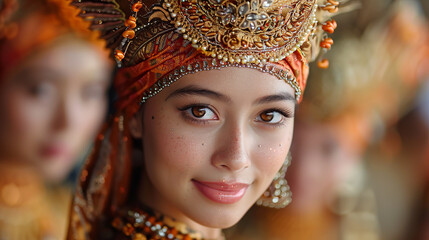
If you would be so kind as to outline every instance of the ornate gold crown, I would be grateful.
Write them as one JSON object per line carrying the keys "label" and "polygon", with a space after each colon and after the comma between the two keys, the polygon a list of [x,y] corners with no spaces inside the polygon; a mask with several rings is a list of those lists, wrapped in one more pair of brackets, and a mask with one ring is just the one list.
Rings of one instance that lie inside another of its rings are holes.
{"label": "ornate gold crown", "polygon": [[287,1],[271,0],[256,0],[248,1],[244,0],[232,1],[211,0],[205,1],[186,0],[182,1],[166,0],[161,6],[169,11],[176,28],[182,33],[184,38],[192,41],[195,47],[207,56],[216,57],[225,61],[246,63],[263,61],[276,62],[291,54],[300,47],[315,28],[316,23],[315,12],[317,7],[316,0],[291,0]]}
{"label": "ornate gold crown", "polygon": [[336,27],[335,21],[321,22],[338,10],[339,2],[335,0],[170,0],[129,1],[125,0],[75,0],[73,4],[82,10],[80,16],[92,22],[92,28],[100,31],[112,49],[119,65],[131,66],[146,59],[144,52],[154,39],[169,32],[176,32],[181,34],[183,38],[191,42],[193,47],[203,54],[230,63],[245,63],[276,62],[283,59],[295,51],[302,51],[308,61],[314,60],[320,48],[329,49],[333,41],[324,34],[316,33],[320,30],[331,34]]}

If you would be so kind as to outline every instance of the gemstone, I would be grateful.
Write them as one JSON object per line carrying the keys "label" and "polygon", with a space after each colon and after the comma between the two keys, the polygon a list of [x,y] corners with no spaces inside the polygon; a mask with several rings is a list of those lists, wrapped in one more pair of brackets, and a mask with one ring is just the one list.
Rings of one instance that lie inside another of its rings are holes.
{"label": "gemstone", "polygon": [[246,3],[240,6],[238,10],[238,13],[242,16],[243,16],[248,12],[249,8],[248,2],[246,2]]}
{"label": "gemstone", "polygon": [[255,13],[251,13],[247,15],[246,18],[246,19],[250,21],[254,21],[259,19],[259,16]]}
{"label": "gemstone", "polygon": [[256,0],[252,0],[251,4],[253,5],[251,7],[253,11],[258,10],[258,1]]}
{"label": "gemstone", "polygon": [[249,24],[249,22],[247,21],[243,21],[241,25],[240,24],[240,28],[244,29],[248,28]]}
{"label": "gemstone", "polygon": [[226,16],[222,18],[222,24],[224,25],[228,25],[226,24],[230,23],[231,19],[230,15],[226,15]]}
{"label": "gemstone", "polygon": [[264,0],[262,4],[262,7],[266,8],[267,7],[271,6],[273,2],[272,0]]}
{"label": "gemstone", "polygon": [[249,26],[250,24],[250,28],[252,31],[256,29],[256,26],[254,22],[250,22]]}

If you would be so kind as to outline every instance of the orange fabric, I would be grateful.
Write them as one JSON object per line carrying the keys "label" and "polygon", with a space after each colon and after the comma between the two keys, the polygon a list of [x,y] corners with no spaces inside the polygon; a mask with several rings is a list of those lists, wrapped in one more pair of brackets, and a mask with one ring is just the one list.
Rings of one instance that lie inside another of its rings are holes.
{"label": "orange fabric", "polygon": [[[117,104],[117,109],[121,111],[125,109],[128,116],[135,114],[139,108],[139,104],[142,98],[143,93],[159,80],[179,67],[187,65],[208,58],[201,54],[190,45],[183,46],[183,37],[177,40],[168,44],[168,46],[158,53],[156,48],[150,57],[137,65],[120,69],[115,80],[115,88],[119,94],[119,98]],[[297,80],[301,91],[304,91],[309,70],[307,62],[298,50],[297,51],[284,59],[272,65],[283,70],[288,70],[294,74]]]}
{"label": "orange fabric", "polygon": [[137,112],[139,108],[141,99],[144,92],[152,86],[157,81],[177,68],[186,64],[190,61],[198,57],[199,53],[189,45],[187,47],[183,47],[183,40],[181,38],[159,52],[155,48],[152,55],[152,56],[146,60],[134,66],[120,69],[114,82],[115,88],[119,96],[116,107],[119,112],[126,108],[127,115],[130,116]]}
{"label": "orange fabric", "polygon": [[[1,12],[0,31],[0,80],[13,69],[24,59],[35,51],[44,47],[56,39],[66,34],[72,34],[83,39],[91,42],[96,46],[107,54],[104,41],[98,39],[99,34],[89,29],[90,24],[79,17],[78,16],[80,10],[70,5],[70,1],[66,0],[24,0],[19,7],[18,3],[10,4],[9,9]],[[10,0],[7,2],[14,2]]]}

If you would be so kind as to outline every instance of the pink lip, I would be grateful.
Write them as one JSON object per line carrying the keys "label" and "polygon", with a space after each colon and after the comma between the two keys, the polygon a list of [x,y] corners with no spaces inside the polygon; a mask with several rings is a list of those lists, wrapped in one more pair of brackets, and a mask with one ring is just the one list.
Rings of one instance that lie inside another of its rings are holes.
{"label": "pink lip", "polygon": [[227,204],[231,204],[239,201],[244,195],[249,185],[242,183],[235,183],[213,182],[201,182],[196,180],[192,180],[194,184],[201,193],[208,198],[213,201],[219,203]]}
{"label": "pink lip", "polygon": [[41,152],[42,156],[48,160],[53,158],[57,158],[59,157],[63,158],[68,158],[68,157],[70,154],[70,152],[67,147],[61,144],[49,144],[42,147]]}

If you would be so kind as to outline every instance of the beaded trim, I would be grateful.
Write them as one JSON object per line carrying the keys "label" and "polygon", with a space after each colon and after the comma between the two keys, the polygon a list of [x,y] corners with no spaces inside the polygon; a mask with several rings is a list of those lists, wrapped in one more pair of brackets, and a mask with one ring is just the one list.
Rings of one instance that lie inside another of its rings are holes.
{"label": "beaded trim", "polygon": [[250,62],[259,64],[261,62],[278,62],[296,51],[316,29],[317,23],[315,14],[318,7],[315,0],[298,0],[286,1],[274,0],[230,1],[212,0],[206,1],[184,0],[165,0],[162,7],[168,11],[177,30],[182,34],[184,39],[191,41],[194,47],[207,56],[216,57],[225,61],[243,63]]}
{"label": "beaded trim", "polygon": [[157,81],[152,87],[145,91],[140,102],[143,103],[148,99],[156,95],[162,90],[178,80],[184,76],[198,72],[205,71],[214,70],[218,70],[223,68],[232,67],[243,67],[255,69],[265,73],[268,73],[276,77],[281,80],[283,80],[292,87],[295,91],[295,97],[297,101],[300,99],[302,93],[298,83],[294,75],[287,71],[283,70],[268,63],[264,64],[260,64],[246,63],[247,64],[226,62],[215,58],[208,60],[201,60],[195,63],[189,64],[176,69],[166,76]]}

